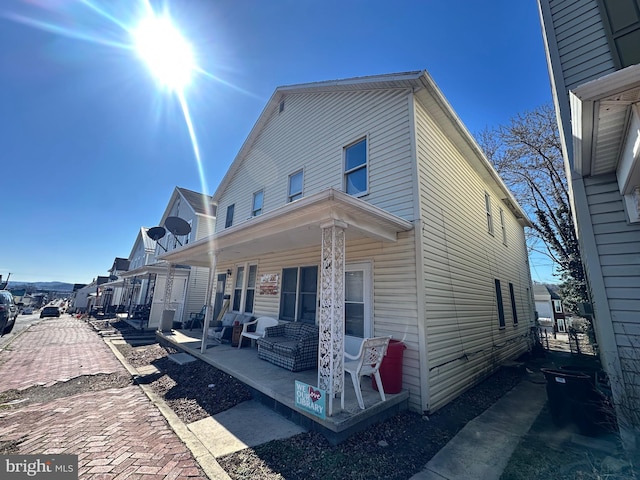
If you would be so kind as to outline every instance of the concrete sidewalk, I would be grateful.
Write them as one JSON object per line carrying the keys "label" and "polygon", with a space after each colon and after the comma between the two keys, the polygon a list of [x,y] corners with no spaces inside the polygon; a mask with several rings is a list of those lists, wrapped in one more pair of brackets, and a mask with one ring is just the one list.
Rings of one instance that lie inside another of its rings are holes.
{"label": "concrete sidewalk", "polygon": [[526,434],[537,417],[547,400],[544,375],[540,372],[531,374],[491,407],[470,422],[429,461],[423,471],[413,476],[411,480],[498,480],[507,464],[521,437]]}

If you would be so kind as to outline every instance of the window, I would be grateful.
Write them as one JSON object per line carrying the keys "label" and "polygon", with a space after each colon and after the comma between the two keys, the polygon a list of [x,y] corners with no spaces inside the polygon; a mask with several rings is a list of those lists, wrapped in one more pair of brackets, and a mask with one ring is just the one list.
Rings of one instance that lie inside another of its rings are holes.
{"label": "window", "polygon": [[299,199],[303,196],[302,192],[303,188],[303,171],[301,170],[289,176],[288,189],[288,202],[292,202]]}
{"label": "window", "polygon": [[230,228],[233,224],[233,220],[235,204],[232,204],[227,207],[227,210],[225,224],[225,228]]}
{"label": "window", "polygon": [[284,111],[285,103],[283,99],[279,104],[279,113],[282,113]]}
{"label": "window", "polygon": [[518,323],[517,311],[513,284],[509,282],[509,289],[511,305],[512,310],[513,322],[514,325],[517,325]]}
{"label": "window", "polygon": [[254,193],[253,196],[252,212],[252,216],[257,216],[261,214],[262,213],[263,203],[263,190]]}
{"label": "window", "polygon": [[244,266],[238,266],[236,270],[236,276],[234,284],[234,288],[233,303],[232,310],[240,313],[240,309],[242,298],[242,294],[244,279]]}
{"label": "window", "polygon": [[502,241],[504,245],[507,245],[507,240],[506,231],[505,220],[504,211],[501,207],[499,210],[499,214],[501,229],[502,237]]}
{"label": "window", "polygon": [[505,328],[505,319],[503,302],[501,288],[501,284],[499,279],[495,279],[495,288],[497,304],[498,309],[499,323],[500,328]]}
{"label": "window", "polygon": [[345,193],[356,196],[366,194],[368,190],[367,179],[367,142],[365,138],[349,146],[344,149],[345,181]]}
{"label": "window", "polygon": [[640,63],[640,2],[637,0],[600,0],[600,10],[602,14],[604,24],[607,38],[615,64],[617,69]]}
{"label": "window", "polygon": [[317,286],[318,266],[304,267],[284,268],[282,272],[282,283],[280,299],[280,311],[279,315],[282,320],[299,321],[307,323],[315,324],[315,320],[317,307]]}
{"label": "window", "polygon": [[254,306],[255,292],[256,281],[257,273],[257,265],[249,265],[247,284],[245,295],[245,304],[244,313],[253,313]]}
{"label": "window", "polygon": [[557,300],[553,300],[554,309],[555,313],[562,313],[562,306],[561,301]]}
{"label": "window", "polygon": [[485,192],[485,206],[488,232],[493,235],[494,230],[493,229],[493,221],[491,209],[491,201],[490,196],[489,194]]}
{"label": "window", "polygon": [[364,270],[359,270],[355,271],[345,271],[345,335],[365,338],[365,309],[364,286]]}

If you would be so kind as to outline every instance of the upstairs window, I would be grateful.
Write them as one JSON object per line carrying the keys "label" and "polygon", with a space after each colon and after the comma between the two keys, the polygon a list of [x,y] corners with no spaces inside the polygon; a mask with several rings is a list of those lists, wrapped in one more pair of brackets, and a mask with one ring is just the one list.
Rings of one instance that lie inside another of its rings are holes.
{"label": "upstairs window", "polygon": [[252,215],[254,217],[259,215],[262,213],[263,203],[263,190],[259,190],[261,191],[256,192],[253,194]]}
{"label": "upstairs window", "polygon": [[504,211],[501,207],[499,210],[499,214],[500,224],[502,236],[502,241],[504,245],[507,245],[507,238],[505,220],[505,216]]}
{"label": "upstairs window", "polygon": [[489,194],[485,192],[485,203],[486,217],[488,233],[492,234],[492,236],[494,232],[493,223],[493,219],[491,209],[491,201],[490,196]]}
{"label": "upstairs window", "polygon": [[561,301],[557,300],[553,300],[554,309],[555,313],[562,313],[562,306]]}
{"label": "upstairs window", "polygon": [[345,171],[344,175],[345,193],[356,196],[364,195],[368,192],[367,165],[367,140],[365,138],[349,146],[344,149],[344,161]]}
{"label": "upstairs window", "polygon": [[602,14],[606,35],[617,70],[632,65],[640,63],[640,2],[637,0],[600,0],[600,10]]}
{"label": "upstairs window", "polygon": [[303,197],[303,171],[301,170],[289,176],[288,189],[288,202],[292,202],[299,199]]}
{"label": "upstairs window", "polygon": [[230,228],[233,224],[233,218],[234,214],[235,204],[232,204],[227,207],[227,210],[225,222],[225,228]]}

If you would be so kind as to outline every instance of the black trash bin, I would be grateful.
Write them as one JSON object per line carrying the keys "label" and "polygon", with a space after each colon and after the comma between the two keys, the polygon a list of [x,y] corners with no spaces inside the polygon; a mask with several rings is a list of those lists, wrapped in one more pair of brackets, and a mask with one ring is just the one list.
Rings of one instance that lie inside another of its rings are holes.
{"label": "black trash bin", "polygon": [[541,369],[546,379],[546,389],[549,402],[549,408],[553,421],[556,426],[563,426],[576,420],[581,421],[581,416],[584,415],[584,406],[583,402],[590,396],[590,393],[593,389],[589,376],[579,372],[570,372],[565,370]]}

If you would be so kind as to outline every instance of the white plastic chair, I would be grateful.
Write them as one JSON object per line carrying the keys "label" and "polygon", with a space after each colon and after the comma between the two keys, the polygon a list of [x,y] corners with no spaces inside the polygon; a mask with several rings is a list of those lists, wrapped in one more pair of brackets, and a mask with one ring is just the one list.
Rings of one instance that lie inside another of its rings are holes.
{"label": "white plastic chair", "polygon": [[[361,377],[365,375],[372,375],[375,379],[382,401],[386,400],[381,378],[379,373],[379,369],[388,347],[391,337],[376,337],[363,340],[358,355],[354,356],[345,352],[344,371],[350,374],[359,405],[361,409],[365,409],[364,403],[361,390]],[[341,396],[341,408],[344,409],[344,387]]]}
{"label": "white plastic chair", "polygon": [[[238,349],[240,349],[242,345],[242,341],[243,337],[250,338],[253,345],[257,339],[264,337],[265,331],[266,328],[278,325],[278,320],[274,319],[270,317],[260,317],[255,320],[251,322],[244,323],[240,338],[238,344]],[[248,327],[251,325],[256,325],[255,331],[251,332],[248,331]]]}

